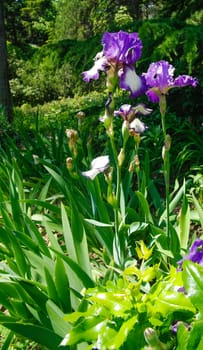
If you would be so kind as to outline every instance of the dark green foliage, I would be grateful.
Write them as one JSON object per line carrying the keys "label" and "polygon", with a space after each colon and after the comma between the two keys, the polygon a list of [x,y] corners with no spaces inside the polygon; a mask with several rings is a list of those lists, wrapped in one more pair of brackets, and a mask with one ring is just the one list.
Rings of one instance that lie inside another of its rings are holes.
{"label": "dark green foliage", "polygon": [[[10,51],[10,67],[12,74],[11,87],[15,104],[29,103],[33,105],[39,104],[63,97],[72,97],[77,94],[78,95],[84,94],[96,89],[100,91],[104,90],[104,80],[93,81],[89,84],[83,83],[81,72],[90,69],[93,64],[93,59],[98,51],[102,50],[101,41],[102,34],[99,34],[83,41],[65,40],[48,44],[40,48],[26,51],[29,59],[21,58],[18,53],[13,47]],[[199,79],[199,86],[194,90],[193,88],[176,90],[170,93],[168,97],[170,108],[170,112],[176,112],[179,118],[191,120],[195,126],[201,125],[201,121],[203,108],[202,87],[203,76],[201,60],[201,53],[203,50],[203,35],[202,26],[198,24],[188,24],[175,20],[154,20],[132,23],[126,27],[116,28],[112,30],[117,30],[122,29],[132,31],[138,31],[143,43],[143,53],[141,58],[137,63],[137,70],[138,74],[145,72],[152,61],[163,59],[169,60],[176,68],[175,74],[189,74],[195,76]],[[32,57],[29,56],[32,51]],[[152,108],[156,107],[152,104]]]}
{"label": "dark green foliage", "polygon": [[55,2],[52,0],[14,0],[8,0],[4,1],[5,21],[6,30],[7,34],[7,39],[14,45],[18,46],[22,48],[25,44],[29,44],[42,45],[47,41],[50,34],[51,29],[53,26],[56,12],[55,11]]}

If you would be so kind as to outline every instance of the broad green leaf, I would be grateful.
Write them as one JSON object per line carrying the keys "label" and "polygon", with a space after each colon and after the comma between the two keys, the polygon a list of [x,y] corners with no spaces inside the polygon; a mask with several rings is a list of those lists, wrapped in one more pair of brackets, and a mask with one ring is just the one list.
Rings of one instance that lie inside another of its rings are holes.
{"label": "broad green leaf", "polygon": [[109,314],[119,317],[125,317],[126,312],[130,310],[133,306],[130,298],[128,294],[127,296],[125,291],[120,291],[120,293],[106,292],[101,292],[94,295],[89,298],[90,301],[96,303],[96,304],[106,308],[109,310]]}
{"label": "broad green leaf", "polygon": [[195,320],[191,325],[191,329],[189,333],[189,337],[187,346],[187,350],[193,349],[197,350],[196,349],[202,350],[203,348],[201,347],[203,344],[203,321],[201,321]]}
{"label": "broad green leaf", "polygon": [[109,327],[107,326],[107,322],[103,320],[103,317],[99,316],[91,316],[84,318],[83,318],[79,321],[75,327],[66,335],[64,341],[63,339],[63,344],[68,345],[72,345],[84,342],[92,342],[96,341],[99,337],[100,333],[102,335],[104,331],[108,331]]}
{"label": "broad green leaf", "polygon": [[63,311],[67,313],[70,312],[71,312],[71,303],[70,294],[69,281],[66,269],[64,268],[64,264],[61,258],[57,256],[56,260],[55,269],[54,276],[55,274],[55,283],[56,289],[58,296],[60,304]]}
{"label": "broad green leaf", "polygon": [[53,250],[56,254],[57,255],[66,263],[74,273],[75,274],[75,278],[77,277],[82,283],[83,287],[88,288],[93,288],[95,285],[93,281],[85,271],[74,261],[68,256],[65,255]]}
{"label": "broad green leaf", "polygon": [[197,348],[195,349],[198,350],[202,350],[203,348],[203,336],[202,336]]}
{"label": "broad green leaf", "polygon": [[81,265],[88,275],[91,275],[91,270],[90,266],[88,249],[85,232],[81,219],[77,213],[77,210],[73,204],[72,211],[72,225],[70,226],[69,220],[64,206],[61,203],[62,217],[63,229],[65,242],[67,251],[69,254],[70,258],[80,265]]}
{"label": "broad green leaf", "polygon": [[65,320],[65,316],[63,312],[59,308],[52,300],[48,300],[46,304],[46,309],[52,325],[53,329],[55,333],[62,337],[65,337],[66,333],[70,330],[70,325]]}
{"label": "broad green leaf", "polygon": [[122,325],[116,335],[109,340],[106,345],[108,349],[120,349],[126,340],[128,336],[128,335],[138,321],[138,316],[134,316],[128,320],[123,322]]}
{"label": "broad green leaf", "polygon": [[45,270],[45,274],[47,289],[48,297],[56,303],[57,303],[58,299],[58,297],[55,284],[53,280],[53,274],[51,275],[49,271],[46,267],[45,265],[44,272]]}
{"label": "broad green leaf", "polygon": [[50,177],[41,190],[39,196],[39,200],[43,202],[46,201],[48,192],[52,179],[52,177]]}
{"label": "broad green leaf", "polygon": [[3,325],[14,332],[34,341],[40,344],[45,346],[50,350],[64,350],[67,348],[63,347],[59,347],[60,342],[61,343],[62,339],[60,336],[50,329],[48,329],[42,326],[35,325],[35,324],[16,323],[8,322],[10,323],[4,322]]}
{"label": "broad green leaf", "polygon": [[183,264],[183,280],[185,289],[193,304],[201,313],[203,317],[203,267],[197,264],[192,262],[189,260],[185,260]]}
{"label": "broad green leaf", "polygon": [[177,334],[177,350],[188,350],[186,349],[190,350],[187,347],[189,335],[189,332],[185,325],[182,322],[180,325],[179,323]]}
{"label": "broad green leaf", "polygon": [[62,202],[61,204],[61,213],[63,229],[64,238],[66,246],[67,253],[69,254],[70,258],[76,262],[77,262],[77,253],[75,247],[73,234],[74,234],[71,229],[70,223],[64,206]]}
{"label": "broad green leaf", "polygon": [[195,311],[193,306],[190,301],[189,298],[184,297],[181,293],[182,292],[174,292],[176,291],[170,292],[166,291],[159,295],[159,299],[155,301],[154,307],[154,311],[161,313],[164,317],[166,317],[171,313],[176,312],[174,311],[184,310],[193,312]]}
{"label": "broad green leaf", "polygon": [[[46,267],[47,270],[49,270],[50,275],[53,275],[54,267],[54,261],[50,258],[44,255],[39,256],[41,255],[36,254],[31,251],[24,250],[24,253],[27,258],[29,261],[30,265],[32,268],[33,283],[34,282],[39,278],[40,275],[40,281],[43,283],[45,283],[45,277],[44,268]],[[38,277],[38,278],[36,277],[37,275]]]}

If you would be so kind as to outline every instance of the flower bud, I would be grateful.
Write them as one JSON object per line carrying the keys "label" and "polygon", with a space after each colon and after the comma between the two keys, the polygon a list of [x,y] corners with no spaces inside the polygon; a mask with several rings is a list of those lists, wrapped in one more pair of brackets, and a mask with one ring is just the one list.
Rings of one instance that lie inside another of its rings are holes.
{"label": "flower bud", "polygon": [[78,132],[76,130],[72,129],[66,129],[66,132],[65,130],[67,138],[74,143],[75,143],[75,142],[78,138]]}
{"label": "flower bud", "polygon": [[72,170],[73,166],[73,161],[72,157],[67,157],[66,160],[66,166],[68,170]]}
{"label": "flower bud", "polygon": [[145,329],[144,334],[145,339],[148,344],[154,347],[158,346],[160,342],[158,336],[156,332],[153,328],[148,327],[148,328]]}
{"label": "flower bud", "polygon": [[125,153],[123,148],[122,147],[118,156],[118,163],[119,167],[121,167],[125,158]]}
{"label": "flower bud", "polygon": [[123,142],[124,148],[128,140],[130,132],[129,131],[129,122],[126,120],[125,119],[122,125],[122,132]]}
{"label": "flower bud", "polygon": [[167,134],[165,140],[165,150],[168,151],[170,150],[171,146],[171,138],[169,134]]}

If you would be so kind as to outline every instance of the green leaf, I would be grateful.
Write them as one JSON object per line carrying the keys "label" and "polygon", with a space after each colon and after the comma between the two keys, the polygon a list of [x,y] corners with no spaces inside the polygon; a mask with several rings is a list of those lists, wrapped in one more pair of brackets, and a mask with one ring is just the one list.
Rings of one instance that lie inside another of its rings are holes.
{"label": "green leaf", "polygon": [[61,213],[63,229],[64,238],[66,246],[67,253],[69,254],[70,258],[76,262],[77,262],[77,255],[75,247],[73,233],[71,229],[68,217],[64,206],[62,202],[61,205]]}
{"label": "green leaf", "polygon": [[112,349],[120,349],[123,344],[126,340],[128,336],[128,335],[138,321],[138,316],[135,316],[123,322],[122,325],[119,330],[115,336],[110,338],[110,339],[107,343],[107,348]]}
{"label": "green leaf", "polygon": [[189,332],[185,325],[182,322],[180,325],[179,323],[177,334],[177,350],[187,350],[188,339],[189,337]]}
{"label": "green leaf", "polygon": [[62,258],[65,263],[66,263],[75,274],[75,278],[76,277],[81,281],[83,286],[86,288],[93,288],[95,285],[93,281],[85,271],[74,261],[69,257],[65,255],[53,250],[56,254],[57,255]]}
{"label": "green leaf", "polygon": [[90,219],[84,219],[85,221],[95,226],[102,227],[111,227],[114,225],[110,224],[109,224],[97,221],[98,220]]}
{"label": "green leaf", "polygon": [[152,223],[153,223],[153,219],[151,215],[149,205],[146,198],[145,197],[141,192],[137,191],[136,190],[136,194],[138,198],[140,203],[143,210],[144,216],[146,221]]}
{"label": "green leaf", "polygon": [[57,303],[58,299],[58,297],[56,289],[55,284],[52,277],[53,275],[53,274],[51,275],[49,271],[46,267],[46,265],[44,269],[45,273],[46,283],[47,287],[48,297],[52,300]]}
{"label": "green leaf", "polygon": [[199,311],[201,311],[202,317],[203,315],[203,267],[197,264],[192,262],[189,260],[185,260],[183,264],[183,280],[185,289],[193,304]]}
{"label": "green leaf", "polygon": [[89,342],[93,342],[97,340],[100,334],[102,335],[103,333],[109,329],[109,327],[107,327],[106,321],[103,320],[103,317],[99,316],[91,316],[84,318],[80,319],[80,320],[76,326],[67,334],[63,342],[64,344],[68,345],[72,345],[80,343],[85,341]]}
{"label": "green leaf", "polygon": [[28,266],[27,262],[25,258],[24,252],[21,246],[15,236],[14,233],[12,234],[10,234],[10,239],[11,249],[13,250],[14,258],[15,262],[16,260],[16,265],[18,269],[20,275],[25,276],[28,270]]}
{"label": "green leaf", "polygon": [[53,329],[55,333],[64,338],[67,332],[68,330],[69,332],[70,326],[65,320],[65,315],[61,310],[53,301],[49,300],[48,300],[46,304],[46,309],[52,325]]}
{"label": "green leaf", "polygon": [[9,345],[10,345],[14,336],[14,332],[10,331],[7,336],[2,345],[1,350],[7,350],[9,349]]}
{"label": "green leaf", "polygon": [[30,236],[38,245],[41,252],[48,257],[51,257],[49,249],[46,244],[45,240],[42,235],[38,230],[36,226],[31,219],[27,216],[25,216],[25,220],[26,226],[30,235]]}
{"label": "green leaf", "polygon": [[183,310],[187,310],[192,312],[196,311],[190,301],[190,299],[185,296],[180,292],[176,292],[175,290],[173,291],[163,291],[158,297],[154,305],[154,311],[157,312],[161,313],[164,317],[166,317],[171,313],[175,311]]}
{"label": "green leaf", "polygon": [[179,234],[180,244],[181,249],[182,249],[186,250],[188,246],[188,242],[190,230],[190,210],[187,199],[186,195],[184,193],[182,206],[181,208],[179,220],[180,226],[180,230]]}
{"label": "green leaf", "polygon": [[201,224],[202,230],[203,228],[203,209],[200,205],[193,192],[192,194],[193,200],[196,208],[199,215],[199,219]]}
{"label": "green leaf", "polygon": [[63,350],[67,349],[63,347],[58,347],[61,342],[62,338],[57,334],[51,330],[46,328],[45,327],[32,324],[16,323],[12,323],[4,322],[3,325],[14,332],[34,341],[40,344],[45,346],[50,350],[55,350],[58,349]]}
{"label": "green leaf", "polygon": [[56,260],[55,271],[54,276],[55,274],[55,283],[56,289],[58,296],[59,300],[58,301],[60,302],[62,310],[67,313],[70,312],[71,312],[71,305],[70,292],[69,281],[67,273],[65,267],[64,269],[64,264],[61,258],[57,256]]}
{"label": "green leaf", "polygon": [[196,350],[198,350],[197,349],[202,350],[203,348],[200,346],[203,345],[203,321],[194,321],[191,326],[192,326],[190,331],[190,335],[188,341],[187,350],[195,349]]}
{"label": "green leaf", "polygon": [[[169,210],[170,213],[174,211],[174,210],[178,205],[181,200],[182,196],[183,196],[185,188],[185,183],[184,183],[175,195],[173,199],[171,201],[170,199]],[[165,219],[167,214],[166,209],[162,214],[159,221],[159,226]]]}
{"label": "green leaf", "polygon": [[87,274],[91,275],[91,270],[90,266],[88,248],[87,244],[85,231],[83,225],[79,216],[77,212],[78,211],[72,203],[72,225],[70,226],[69,220],[64,206],[61,203],[62,217],[63,229],[65,242],[67,251],[69,254],[70,258],[76,262],[83,267]]}

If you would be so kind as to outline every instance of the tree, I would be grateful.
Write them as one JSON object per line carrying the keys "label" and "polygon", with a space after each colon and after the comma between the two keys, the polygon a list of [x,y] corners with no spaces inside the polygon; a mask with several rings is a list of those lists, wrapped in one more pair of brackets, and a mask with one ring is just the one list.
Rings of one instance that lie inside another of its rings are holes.
{"label": "tree", "polygon": [[1,60],[0,65],[0,104],[3,108],[4,113],[8,120],[9,121],[13,120],[12,119],[12,109],[11,96],[9,84],[8,66],[7,57],[6,36],[4,22],[4,18],[3,3],[4,2],[0,1],[0,56]]}
{"label": "tree", "polygon": [[200,0],[172,0],[170,1],[166,0],[162,0],[162,11],[160,11],[159,16],[172,18],[176,18],[179,20],[183,20],[183,21],[191,17],[195,12],[199,12],[202,11],[202,1]]}
{"label": "tree", "polygon": [[14,45],[22,48],[27,44],[32,44],[41,46],[48,40],[50,32],[55,22],[55,18],[56,10],[55,11],[56,4],[55,0],[8,0],[4,2],[4,8],[5,26],[7,35],[7,39]]}

